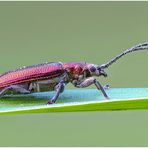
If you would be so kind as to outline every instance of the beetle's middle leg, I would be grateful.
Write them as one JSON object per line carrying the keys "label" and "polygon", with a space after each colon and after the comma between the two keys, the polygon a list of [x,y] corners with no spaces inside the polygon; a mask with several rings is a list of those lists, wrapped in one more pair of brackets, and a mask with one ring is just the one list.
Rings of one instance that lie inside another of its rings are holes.
{"label": "beetle's middle leg", "polygon": [[37,82],[33,82],[29,84],[29,86],[28,90],[31,92],[40,92],[40,86]]}
{"label": "beetle's middle leg", "polygon": [[49,100],[47,104],[52,104],[56,102],[61,92],[62,93],[64,91],[65,85],[64,80],[60,81],[55,87],[55,89],[56,93],[54,97],[53,95],[53,98]]}
{"label": "beetle's middle leg", "polygon": [[108,99],[109,98],[105,91],[103,86],[98,82],[100,81],[97,81],[94,77],[90,77],[86,79],[85,79],[82,81],[81,82],[73,80],[75,81],[73,83],[75,87],[82,88],[87,87],[93,84],[95,84],[95,86],[96,86],[99,91],[100,89],[106,99]]}
{"label": "beetle's middle leg", "polygon": [[26,89],[22,86],[18,85],[12,85],[10,86],[9,86],[5,88],[0,91],[0,97],[4,96],[9,90],[15,90],[17,92],[24,94],[30,93],[30,91]]}

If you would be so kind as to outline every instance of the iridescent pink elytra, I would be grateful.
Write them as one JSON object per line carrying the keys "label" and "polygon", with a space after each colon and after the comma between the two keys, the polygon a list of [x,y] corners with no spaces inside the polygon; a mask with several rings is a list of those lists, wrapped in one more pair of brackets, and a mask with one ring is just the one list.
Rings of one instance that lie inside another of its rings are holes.
{"label": "iridescent pink elytra", "polygon": [[17,84],[35,81],[42,80],[51,79],[59,76],[64,73],[64,71],[61,65],[62,64],[56,63],[45,63],[47,64],[42,64],[31,66],[20,68],[16,70],[10,71],[1,75],[0,78],[0,88],[6,87],[11,85],[15,85]]}

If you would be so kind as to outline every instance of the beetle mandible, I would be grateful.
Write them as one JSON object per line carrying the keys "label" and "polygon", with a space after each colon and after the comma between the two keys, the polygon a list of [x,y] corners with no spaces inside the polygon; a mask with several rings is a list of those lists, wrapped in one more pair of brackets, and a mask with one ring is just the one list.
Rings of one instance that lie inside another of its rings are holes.
{"label": "beetle mandible", "polygon": [[30,93],[33,91],[40,91],[40,88],[46,86],[50,88],[50,90],[55,90],[56,92],[53,98],[49,99],[48,103],[46,104],[52,104],[56,102],[59,96],[64,90],[66,84],[70,82],[76,87],[81,88],[87,87],[93,84],[95,84],[96,88],[100,90],[106,99],[108,99],[109,98],[105,90],[106,87],[103,87],[98,80],[96,80],[95,76],[97,77],[102,76],[107,77],[107,72],[103,71],[119,59],[128,53],[141,50],[148,50],[148,42],[144,42],[146,43],[139,44],[128,49],[111,60],[105,64],[99,65],[91,64],[84,62],[69,62],[65,63],[57,62],[52,62],[46,63],[30,66],[24,67],[14,70],[12,70],[0,75],[0,98],[4,95],[10,90],[25,94],[26,93]]}

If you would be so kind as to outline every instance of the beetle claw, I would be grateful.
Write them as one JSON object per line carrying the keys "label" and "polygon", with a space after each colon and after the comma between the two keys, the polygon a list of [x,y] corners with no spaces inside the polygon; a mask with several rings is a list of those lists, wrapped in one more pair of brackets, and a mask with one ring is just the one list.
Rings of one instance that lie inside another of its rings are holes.
{"label": "beetle claw", "polygon": [[49,100],[51,101],[48,101],[47,105],[50,105],[55,103],[55,101],[53,100]]}
{"label": "beetle claw", "polygon": [[103,88],[107,90],[110,89],[110,85],[108,84],[103,87]]}

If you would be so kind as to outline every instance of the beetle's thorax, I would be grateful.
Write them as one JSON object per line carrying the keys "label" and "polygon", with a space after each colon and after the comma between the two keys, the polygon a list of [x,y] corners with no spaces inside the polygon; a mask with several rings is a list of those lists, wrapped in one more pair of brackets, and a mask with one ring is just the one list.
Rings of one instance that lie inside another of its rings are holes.
{"label": "beetle's thorax", "polygon": [[83,77],[90,77],[91,76],[90,73],[87,68],[87,63],[85,62],[70,62],[66,63],[63,63],[63,67],[65,71],[66,70],[68,74],[68,76],[70,80],[71,81],[75,79],[77,79]]}

